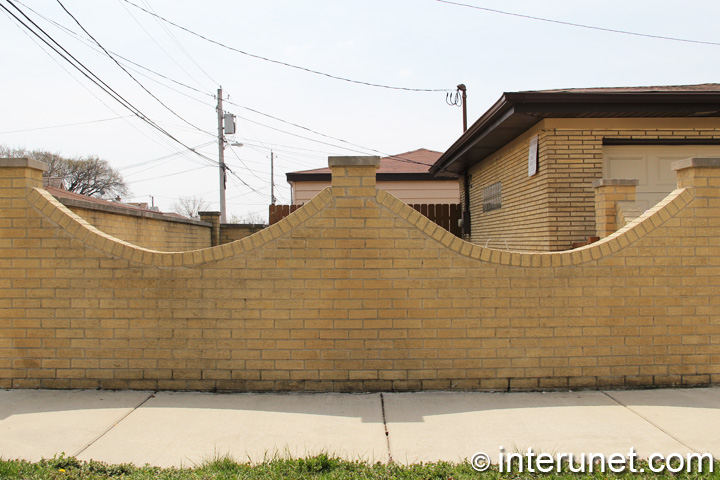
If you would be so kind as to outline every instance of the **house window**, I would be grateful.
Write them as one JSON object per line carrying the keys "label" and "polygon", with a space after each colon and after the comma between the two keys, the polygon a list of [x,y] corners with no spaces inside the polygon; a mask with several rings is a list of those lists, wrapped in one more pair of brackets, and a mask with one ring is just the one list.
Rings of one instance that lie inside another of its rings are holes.
{"label": "house window", "polygon": [[488,186],[483,189],[483,212],[487,212],[498,209],[502,208],[502,197],[501,182],[497,182]]}

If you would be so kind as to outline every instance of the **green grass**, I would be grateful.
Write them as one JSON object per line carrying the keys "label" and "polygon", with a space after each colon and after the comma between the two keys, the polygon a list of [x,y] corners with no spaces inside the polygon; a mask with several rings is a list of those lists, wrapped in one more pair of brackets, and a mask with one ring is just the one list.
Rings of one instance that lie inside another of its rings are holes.
{"label": "green grass", "polygon": [[164,479],[171,480],[290,479],[398,479],[402,480],[521,479],[616,479],[620,480],[643,479],[671,479],[676,480],[702,478],[720,479],[720,462],[715,463],[715,474],[662,473],[634,474],[629,473],[615,474],[587,474],[559,473],[543,474],[515,473],[499,473],[496,466],[483,473],[475,472],[468,463],[454,463],[442,462],[407,465],[372,463],[357,461],[348,461],[322,454],[314,457],[291,459],[274,459],[258,464],[237,462],[228,456],[221,456],[192,468],[175,468],[137,467],[129,464],[113,465],[95,461],[85,462],[63,455],[35,462],[19,460],[0,460],[0,479],[16,479],[31,480],[48,479],[77,480],[114,479],[137,480]]}

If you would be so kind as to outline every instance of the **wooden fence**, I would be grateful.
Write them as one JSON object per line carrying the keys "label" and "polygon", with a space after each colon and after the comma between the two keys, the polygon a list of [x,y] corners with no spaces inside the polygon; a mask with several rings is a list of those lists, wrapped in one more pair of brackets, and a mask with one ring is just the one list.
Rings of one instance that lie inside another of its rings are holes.
{"label": "wooden fence", "polygon": [[269,225],[273,225],[282,219],[288,216],[302,206],[302,204],[298,205],[280,205],[270,204],[269,207]]}
{"label": "wooden fence", "polygon": [[[462,236],[462,232],[458,222],[461,217],[462,213],[460,204],[410,204],[411,207],[438,225],[444,228],[460,238]],[[269,224],[271,225],[286,217],[303,205],[269,205]]]}

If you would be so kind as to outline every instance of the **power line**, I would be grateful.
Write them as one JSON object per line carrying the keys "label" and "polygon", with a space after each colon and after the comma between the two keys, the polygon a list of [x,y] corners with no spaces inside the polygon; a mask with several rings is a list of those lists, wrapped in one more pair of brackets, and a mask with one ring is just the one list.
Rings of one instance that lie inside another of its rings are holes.
{"label": "power line", "polygon": [[[322,133],[309,128],[277,117],[254,109],[237,104],[228,100],[227,103],[264,116],[280,122],[284,123],[320,136],[345,143],[354,147],[361,148],[368,150],[372,150],[345,140]],[[260,123],[248,119],[246,120],[268,128],[272,128]]]}
{"label": "power line", "polygon": [[[148,164],[167,159],[175,156],[184,154],[187,150],[181,150],[164,156],[149,160],[144,161],[129,165],[121,167],[119,167],[119,170],[124,170],[138,167],[148,165]],[[202,148],[211,144],[215,142],[206,142],[208,143],[200,144],[192,148],[197,149]]]}
{"label": "power line", "polygon": [[137,84],[148,94],[171,113],[185,123],[198,130],[209,135],[214,136],[213,134],[204,130],[185,119],[177,113],[150,91],[138,80],[123,66],[114,57],[111,53],[106,50],[103,46],[77,19],[71,12],[70,13],[60,0],[56,0],[57,2],[65,12],[105,53],[116,65],[120,68]]}
{"label": "power line", "polygon": [[60,128],[83,125],[98,123],[122,119],[130,118],[135,117],[132,115],[125,116],[120,116],[109,118],[74,123],[57,125],[17,130],[0,132],[0,134],[4,134],[19,133],[42,130]]}
{"label": "power line", "polygon": [[[120,4],[123,8],[138,25],[146,34],[170,60],[178,66],[185,74],[199,85],[202,84],[196,79],[178,62],[173,57],[170,53],[166,51],[163,47],[150,33],[143,25],[122,2]],[[160,24],[163,29],[167,31],[166,27],[164,25]]]}
{"label": "power line", "polygon": [[[31,35],[19,25],[14,25],[34,43],[55,63],[62,69],[76,82],[109,110],[117,115],[117,118],[122,118],[128,125],[153,142],[160,145],[160,142],[154,139],[144,132],[131,122],[127,120],[128,117],[122,117],[111,107],[78,79],[61,63],[54,57]],[[169,146],[169,142],[163,138],[166,144],[165,147]],[[6,11],[5,14],[12,18],[10,14]],[[135,114],[129,117],[135,118]]]}
{"label": "power line", "polygon": [[233,154],[236,158],[243,166],[243,167],[255,176],[257,179],[262,181],[262,179],[256,175],[255,171],[254,171],[250,169],[240,157],[235,150],[231,148],[231,150]]}
{"label": "power line", "polygon": [[357,84],[388,89],[421,92],[449,92],[455,90],[447,89],[427,89],[400,87],[373,83],[351,79],[330,74],[277,60],[244,51],[224,44],[218,41],[209,38],[171,21],[132,2],[128,0],[122,0],[136,8],[192,35],[219,46],[237,53],[261,60],[281,65],[334,79]]}
{"label": "power line", "polygon": [[607,32],[642,37],[666,40],[689,43],[709,45],[720,46],[720,43],[673,37],[641,33],[588,25],[539,17],[529,15],[521,14],[461,3],[445,0],[435,0],[438,2],[480,10],[511,16],[540,21],[564,25]]}
{"label": "power line", "polygon": [[276,128],[250,119],[245,119],[246,121],[283,133],[310,141],[349,151],[366,155],[368,151],[379,154],[385,157],[391,157],[395,160],[401,161],[407,163],[419,164],[422,165],[431,166],[434,164],[430,164],[395,155],[388,154],[372,148],[356,145],[346,141],[325,135],[324,136],[364,149],[365,151],[356,150],[351,148],[345,147],[314,139]]}
{"label": "power line", "polygon": [[[360,151],[324,142],[320,142],[316,140],[279,129],[239,116],[243,120],[284,133],[298,137],[303,139],[354,152],[366,154],[366,151],[371,151],[386,156],[391,156],[391,155],[366,147],[352,143],[342,139],[325,134],[296,123],[288,121],[276,116],[268,114],[258,110],[238,104],[229,100],[224,100],[227,103],[246,110],[309,132],[323,137],[341,142],[365,150],[365,151]],[[185,84],[166,76],[115,53],[111,52],[114,55],[130,63],[184,87],[207,96],[214,97],[212,95]],[[41,17],[77,37],[76,33],[30,9]],[[395,156],[396,159],[409,163],[421,164],[430,166],[430,164]],[[189,97],[206,105],[210,105],[193,98],[195,97]],[[262,145],[268,149],[270,148],[259,140]],[[149,13],[156,16],[153,12],[147,12]],[[126,2],[136,6],[132,2]],[[292,148],[303,149],[295,147],[287,147]]]}
{"label": "power line", "polygon": [[202,166],[178,172],[171,173],[159,176],[142,179],[138,180],[131,181],[128,183],[139,183],[152,180],[155,180],[172,176],[174,176],[199,170],[203,168],[210,168],[210,165],[202,165]]}
{"label": "power line", "polygon": [[[213,95],[169,77],[149,68],[135,62],[111,50],[107,50],[116,57],[167,80],[194,91],[212,98]],[[17,0],[18,3],[53,25],[71,35],[75,36],[76,38],[97,51],[100,51],[89,42],[74,31],[43,15],[22,2]],[[160,84],[168,88],[165,84]]]}
{"label": "power line", "polygon": [[[131,64],[139,68],[178,85],[193,91],[212,98],[213,95],[174,79],[133,61],[128,58],[123,56],[112,50],[108,49],[110,53],[126,62],[125,66],[136,73],[158,84],[190,99],[206,106],[214,106],[184,92],[165,84],[154,78],[139,71],[126,64]],[[20,1],[16,1],[18,3],[61,30],[66,33],[73,36],[77,40],[84,43],[87,46],[97,52],[105,54],[91,42],[74,31],[55,21],[43,15]]]}
{"label": "power line", "polygon": [[217,164],[216,161],[200,153],[188,146],[158,125],[113,89],[89,69],[32,20],[18,7],[10,0],[6,1],[25,18],[30,23],[48,39],[46,39],[24,22],[5,6],[0,3],[0,7],[4,10],[28,31],[34,35],[74,68],[108,95],[143,121],[177,143],[213,164]]}
{"label": "power line", "polygon": [[[156,18],[155,20],[174,42],[177,46],[185,55],[191,62],[195,64],[198,69],[211,81],[213,85],[217,85],[220,83],[209,75],[202,67],[189,53],[182,45],[167,27],[160,21]],[[142,0],[149,10],[154,11],[150,5],[146,0]]]}
{"label": "power line", "polygon": [[[351,146],[376,153],[388,157],[392,156],[393,158],[404,162],[432,166],[429,164],[398,156],[388,154],[375,149],[352,143],[348,141],[319,132],[309,128],[251,108],[243,106],[227,100],[226,103],[230,104],[267,117],[307,131],[320,136],[347,144]],[[337,148],[339,148],[357,153],[367,154],[364,152],[316,140],[269,126],[256,121],[244,118],[246,121],[277,131],[308,140]]]}

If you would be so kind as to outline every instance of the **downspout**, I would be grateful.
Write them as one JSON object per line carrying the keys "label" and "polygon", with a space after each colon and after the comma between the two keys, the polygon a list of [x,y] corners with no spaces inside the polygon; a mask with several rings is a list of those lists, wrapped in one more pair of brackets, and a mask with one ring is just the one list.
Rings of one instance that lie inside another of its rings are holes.
{"label": "downspout", "polygon": [[[463,175],[464,191],[463,220],[462,233],[464,239],[468,239],[471,233],[470,222],[471,221],[470,216],[470,176],[468,170],[466,169]],[[462,93],[463,123],[463,133],[467,132],[467,97],[466,86],[463,84],[456,86]]]}
{"label": "downspout", "polygon": [[470,201],[470,175],[468,170],[466,169],[463,175],[464,191],[463,219],[462,229],[463,239],[468,239],[471,234]]}

